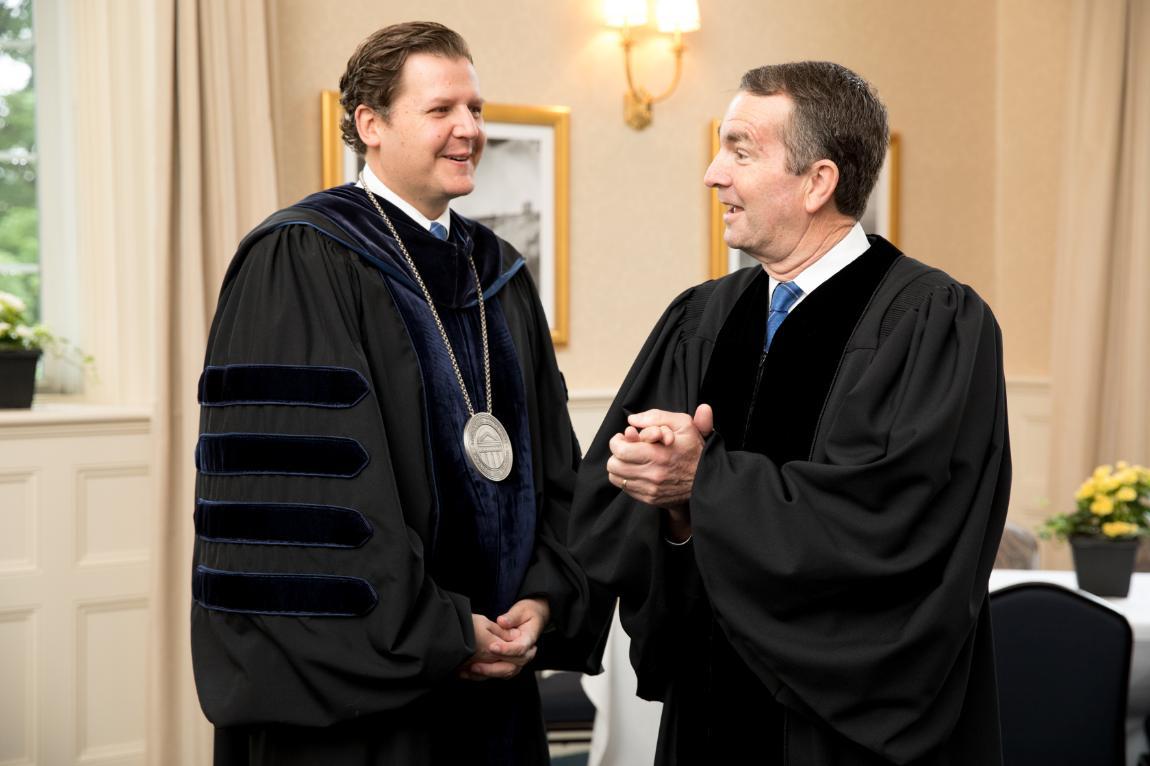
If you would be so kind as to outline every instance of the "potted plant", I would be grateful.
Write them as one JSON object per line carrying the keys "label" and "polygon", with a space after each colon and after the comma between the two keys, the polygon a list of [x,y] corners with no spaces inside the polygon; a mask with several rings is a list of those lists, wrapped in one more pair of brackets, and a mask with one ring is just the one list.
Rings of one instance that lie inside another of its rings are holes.
{"label": "potted plant", "polygon": [[1072,513],[1058,514],[1047,520],[1040,530],[1042,538],[1068,539],[1071,545],[1079,587],[1097,595],[1126,597],[1140,540],[1150,529],[1150,469],[1120,461],[1113,466],[1101,465],[1080,486],[1075,495],[1077,509]]}
{"label": "potted plant", "polygon": [[11,294],[0,291],[0,408],[30,408],[34,392],[36,367],[43,351],[61,355],[75,356],[83,365],[91,361],[62,338],[58,337],[41,324],[30,325],[26,317],[26,307],[22,300]]}

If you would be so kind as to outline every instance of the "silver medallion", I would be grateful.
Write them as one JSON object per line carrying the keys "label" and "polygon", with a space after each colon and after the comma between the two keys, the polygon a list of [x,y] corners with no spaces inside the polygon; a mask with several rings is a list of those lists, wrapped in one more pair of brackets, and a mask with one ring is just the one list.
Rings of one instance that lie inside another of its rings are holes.
{"label": "silver medallion", "polygon": [[478,412],[469,418],[463,431],[463,444],[465,453],[472,466],[490,481],[501,481],[509,475],[513,462],[513,453],[508,434],[500,422],[489,412]]}

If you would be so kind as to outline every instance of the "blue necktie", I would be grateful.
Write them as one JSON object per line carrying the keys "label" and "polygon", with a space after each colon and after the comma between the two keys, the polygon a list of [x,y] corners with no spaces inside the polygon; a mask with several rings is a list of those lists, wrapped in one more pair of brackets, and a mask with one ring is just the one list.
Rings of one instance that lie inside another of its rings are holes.
{"label": "blue necktie", "polygon": [[437,238],[446,241],[448,237],[448,232],[445,226],[436,221],[437,222],[431,222],[429,229],[431,234]]}
{"label": "blue necktie", "polygon": [[783,322],[789,310],[803,293],[802,289],[792,282],[779,282],[773,292],[771,299],[770,308],[767,319],[767,329],[763,352],[767,352],[776,332]]}

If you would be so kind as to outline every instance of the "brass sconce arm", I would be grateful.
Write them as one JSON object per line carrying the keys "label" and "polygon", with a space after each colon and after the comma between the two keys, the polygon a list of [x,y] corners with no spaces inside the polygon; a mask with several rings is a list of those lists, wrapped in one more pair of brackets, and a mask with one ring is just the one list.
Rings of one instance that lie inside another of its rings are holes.
{"label": "brass sconce arm", "polygon": [[637,130],[645,129],[652,121],[652,104],[665,100],[674,92],[680,80],[682,71],[682,56],[685,46],[682,40],[682,33],[678,31],[674,32],[672,47],[675,63],[673,76],[670,85],[662,92],[654,96],[643,87],[636,86],[631,55],[635,40],[629,28],[624,28],[621,41],[624,52],[626,74],[628,90],[625,96],[625,120],[628,125]]}
{"label": "brass sconce arm", "polygon": [[[624,57],[627,86],[625,97],[625,122],[637,131],[645,128],[652,122],[652,107],[654,103],[665,100],[675,91],[681,79],[684,48],[683,33],[698,30],[700,26],[697,0],[604,0],[604,19],[607,25],[620,31]],[[669,86],[655,96],[636,82],[632,59],[635,43],[634,28],[648,27],[649,11],[653,4],[657,23],[651,25],[661,33],[671,35],[671,50],[674,57],[674,72]]]}

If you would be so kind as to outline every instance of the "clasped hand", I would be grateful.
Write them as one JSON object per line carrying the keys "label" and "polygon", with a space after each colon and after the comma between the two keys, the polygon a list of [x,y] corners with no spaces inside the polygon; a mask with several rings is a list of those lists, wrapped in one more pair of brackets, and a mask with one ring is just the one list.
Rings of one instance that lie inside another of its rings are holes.
{"label": "clasped hand", "polygon": [[625,431],[614,436],[608,444],[612,453],[606,465],[610,481],[635,500],[668,510],[673,522],[682,523],[687,520],[687,509],[704,441],[713,432],[713,412],[708,404],[700,404],[693,415],[656,410],[650,410],[629,416]]}
{"label": "clasped hand", "polygon": [[468,680],[507,679],[516,676],[535,656],[537,651],[536,644],[550,617],[549,602],[544,598],[529,598],[518,601],[504,614],[493,621],[480,614],[472,614],[476,651],[458,670],[459,677]]}

